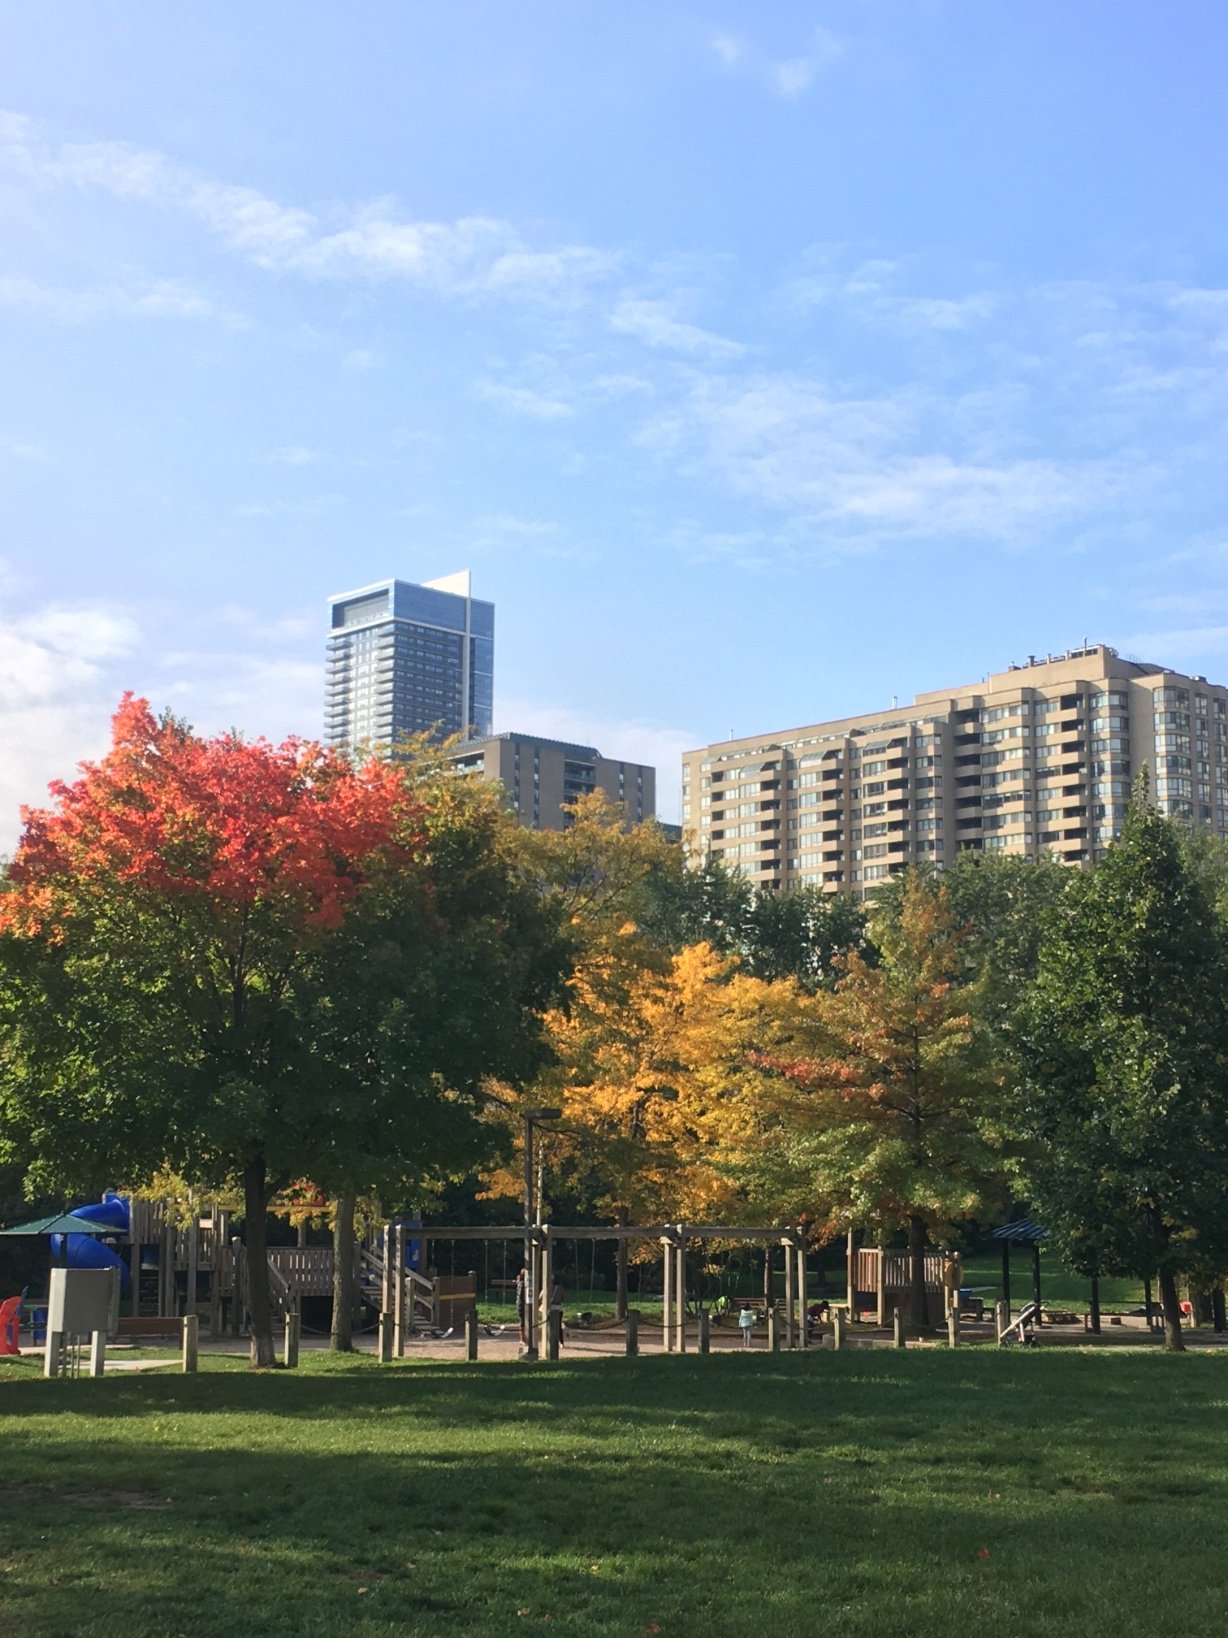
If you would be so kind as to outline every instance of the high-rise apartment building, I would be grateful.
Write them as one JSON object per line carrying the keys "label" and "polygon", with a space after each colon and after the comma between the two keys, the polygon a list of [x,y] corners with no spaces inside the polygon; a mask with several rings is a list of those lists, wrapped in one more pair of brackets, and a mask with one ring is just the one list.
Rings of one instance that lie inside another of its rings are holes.
{"label": "high-rise apartment building", "polygon": [[563,806],[599,789],[625,807],[628,824],[655,816],[655,768],[604,758],[594,748],[522,734],[507,733],[461,744],[450,753],[457,771],[501,782],[519,821],[533,829],[563,829],[568,821]]}
{"label": "high-rise apartment building", "polygon": [[886,877],[922,860],[942,866],[967,849],[1035,857],[1049,853],[1074,866],[1093,862],[1119,833],[1135,776],[1146,766],[1158,808],[1228,835],[1228,688],[1155,665],[1126,660],[1110,647],[1095,645],[1015,666],[976,685],[920,694],[910,706],[719,743],[683,755],[682,819],[692,846],[776,889],[809,883],[867,898]]}
{"label": "high-rise apartment building", "polygon": [[331,620],[326,669],[325,741],[336,748],[388,751],[406,734],[426,733],[439,740],[458,733],[490,734],[493,685],[494,606],[473,598],[468,571],[419,584],[388,580],[330,598]]}

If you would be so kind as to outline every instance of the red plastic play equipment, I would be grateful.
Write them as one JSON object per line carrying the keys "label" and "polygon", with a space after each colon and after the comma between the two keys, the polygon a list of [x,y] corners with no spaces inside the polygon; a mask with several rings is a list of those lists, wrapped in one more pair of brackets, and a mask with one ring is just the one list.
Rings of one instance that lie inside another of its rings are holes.
{"label": "red plastic play equipment", "polygon": [[21,1311],[23,1300],[19,1294],[0,1303],[0,1355],[15,1355],[20,1352],[18,1338]]}

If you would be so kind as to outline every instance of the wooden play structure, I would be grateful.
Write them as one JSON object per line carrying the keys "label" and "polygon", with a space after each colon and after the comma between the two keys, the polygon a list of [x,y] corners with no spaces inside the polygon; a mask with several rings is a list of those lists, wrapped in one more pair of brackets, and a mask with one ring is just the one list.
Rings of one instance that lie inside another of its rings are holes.
{"label": "wooden play structure", "polygon": [[[877,1248],[849,1247],[848,1312],[854,1318],[871,1311],[879,1326],[890,1325],[896,1313],[906,1314],[909,1308],[911,1285],[911,1260],[908,1251],[888,1251]],[[936,1323],[946,1317],[947,1307],[943,1273],[949,1254],[939,1250],[931,1250],[924,1253],[924,1279],[931,1316]],[[955,1253],[955,1290],[963,1282],[959,1255]]]}

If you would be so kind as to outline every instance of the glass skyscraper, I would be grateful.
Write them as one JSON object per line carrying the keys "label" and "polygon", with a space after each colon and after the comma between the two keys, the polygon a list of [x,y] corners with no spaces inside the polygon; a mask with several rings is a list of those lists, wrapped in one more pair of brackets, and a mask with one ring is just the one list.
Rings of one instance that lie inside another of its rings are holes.
{"label": "glass skyscraper", "polygon": [[332,597],[326,673],[325,742],[332,747],[352,750],[362,746],[386,755],[405,734],[425,733],[439,741],[457,733],[489,736],[492,718],[494,605],[471,597],[471,577],[467,571],[420,584],[389,580]]}

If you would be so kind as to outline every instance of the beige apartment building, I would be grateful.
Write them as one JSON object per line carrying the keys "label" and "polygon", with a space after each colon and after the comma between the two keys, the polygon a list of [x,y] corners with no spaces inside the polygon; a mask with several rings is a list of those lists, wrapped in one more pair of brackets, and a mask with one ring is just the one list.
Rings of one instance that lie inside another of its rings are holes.
{"label": "beige apartment building", "polygon": [[943,866],[968,849],[1032,857],[1051,854],[1072,865],[1089,864],[1118,836],[1135,776],[1146,767],[1153,799],[1161,810],[1228,834],[1228,688],[1163,667],[1124,659],[1110,646],[1094,645],[1014,666],[975,685],[920,694],[906,707],[710,745],[683,755],[682,822],[691,846],[775,889],[809,883],[867,898],[885,878],[920,860]]}
{"label": "beige apartment building", "polygon": [[522,734],[507,733],[460,744],[448,754],[458,771],[502,783],[518,819],[533,829],[561,829],[568,823],[563,804],[572,804],[581,796],[599,790],[624,807],[630,824],[655,816],[655,771],[654,767],[604,758],[594,748]]}

